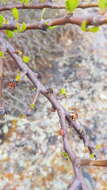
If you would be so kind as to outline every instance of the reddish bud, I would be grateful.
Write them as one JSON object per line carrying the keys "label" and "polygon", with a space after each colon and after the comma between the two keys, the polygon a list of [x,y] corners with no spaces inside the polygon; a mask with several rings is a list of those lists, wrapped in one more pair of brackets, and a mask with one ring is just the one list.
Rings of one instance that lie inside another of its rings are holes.
{"label": "reddish bud", "polygon": [[60,135],[63,136],[64,136],[65,133],[63,129],[60,130]]}

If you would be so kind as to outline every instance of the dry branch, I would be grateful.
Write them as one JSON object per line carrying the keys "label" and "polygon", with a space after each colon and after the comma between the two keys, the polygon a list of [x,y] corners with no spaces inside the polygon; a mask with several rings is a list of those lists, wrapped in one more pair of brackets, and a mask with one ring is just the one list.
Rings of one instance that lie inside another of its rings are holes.
{"label": "dry branch", "polygon": [[[60,5],[52,3],[47,2],[49,3],[45,3],[31,4],[25,5],[21,4],[11,5],[0,6],[0,11],[7,11],[13,9],[11,8],[24,9],[41,9],[45,8],[56,9],[65,9],[65,6],[64,5]],[[88,3],[86,4],[81,4],[77,7],[79,8],[83,8],[81,9],[88,8],[98,7],[98,4],[96,3],[91,3],[93,4]]]}
{"label": "dry branch", "polygon": [[2,97],[2,90],[3,78],[3,60],[1,58],[0,63],[0,100]]}
{"label": "dry branch", "polygon": [[96,166],[103,167],[107,167],[107,160],[95,160],[83,159],[85,160],[80,160],[80,165],[83,166],[87,165],[88,166]]}
{"label": "dry branch", "polygon": [[[43,20],[34,24],[26,24],[26,29],[24,30],[46,30],[49,28],[47,27],[54,26],[58,26],[68,24],[74,24],[80,26],[84,22],[82,21],[87,21],[87,26],[98,26],[102,25],[107,24],[107,17],[106,17],[99,15],[88,17],[90,16],[86,17],[82,17],[72,16],[66,15],[66,16],[58,18],[52,19]],[[0,27],[0,30],[17,30],[17,26],[14,24],[4,24],[4,25]]]}

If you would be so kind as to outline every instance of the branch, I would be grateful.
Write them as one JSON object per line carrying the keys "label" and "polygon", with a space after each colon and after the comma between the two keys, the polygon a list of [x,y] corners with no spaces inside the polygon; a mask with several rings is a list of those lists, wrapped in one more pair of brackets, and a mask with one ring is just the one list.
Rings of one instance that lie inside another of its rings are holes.
{"label": "branch", "polygon": [[85,160],[80,160],[80,165],[83,166],[87,165],[88,166],[96,166],[103,167],[107,167],[107,160],[93,160],[83,159]]}
{"label": "branch", "polygon": [[[81,167],[82,165],[86,165],[87,163],[92,164],[89,160],[87,161],[80,160],[72,150],[71,147],[68,142],[67,137],[67,133],[66,122],[73,127],[77,131],[78,135],[82,138],[84,142],[88,147],[91,152],[92,152],[94,147],[92,147],[90,142],[88,141],[86,136],[84,137],[83,133],[80,133],[79,128],[80,127],[72,118],[69,112],[65,110],[65,109],[58,101],[52,89],[49,89],[45,88],[39,80],[39,76],[32,71],[25,63],[23,63],[22,59],[16,54],[14,49],[7,41],[2,38],[0,38],[0,43],[6,45],[6,48],[11,57],[13,58],[18,66],[22,72],[24,72],[27,76],[32,82],[37,89],[39,90],[36,96],[35,101],[36,101],[39,94],[40,93],[46,97],[50,102],[53,108],[54,107],[56,109],[59,117],[61,128],[64,132],[63,136],[62,134],[63,140],[64,150],[68,153],[71,160],[72,161],[75,175],[75,180],[72,184],[73,186],[68,190],[76,190],[77,186],[81,185],[83,189],[84,190],[88,190],[88,188],[86,184],[85,183],[82,171],[81,172]],[[107,164],[107,161],[105,161],[105,164]],[[84,163],[86,164],[83,164]]]}
{"label": "branch", "polygon": [[3,86],[2,88],[3,80],[3,60],[1,58],[0,63],[0,100],[2,97],[2,90]]}
{"label": "branch", "polygon": [[[31,104],[29,104],[34,106],[32,107],[34,107],[40,94],[40,92],[38,88]],[[29,116],[32,114],[32,108],[31,107],[29,108],[26,110],[25,109],[25,113],[28,117]]]}
{"label": "branch", "polygon": [[60,108],[57,110],[59,117],[60,125],[63,131],[64,131],[63,140],[64,149],[69,155],[70,158],[74,163],[77,158],[74,152],[72,151],[67,139],[67,130],[65,121],[66,117],[65,119],[65,113],[62,107],[58,107]]}
{"label": "branch", "polygon": [[[7,11],[13,9],[11,8],[24,9],[41,9],[45,8],[56,9],[65,9],[65,5],[60,5],[52,3],[40,3],[36,4],[33,4],[29,5],[31,4],[27,5],[21,4],[12,5],[0,6],[0,11]],[[77,7],[79,8],[83,8],[81,9],[88,8],[98,7],[98,4],[97,3],[93,3],[91,4],[81,4]]]}
{"label": "branch", "polygon": [[[106,17],[99,15],[88,17],[79,17],[66,15],[66,16],[58,18],[52,19],[43,20],[39,22],[38,22],[35,24],[28,24],[26,25],[26,29],[24,30],[38,30],[36,29],[42,30],[46,30],[49,28],[47,27],[54,26],[69,24],[74,24],[80,26],[84,22],[82,21],[87,21],[87,26],[97,26],[95,25],[99,26],[102,25],[107,24],[107,17]],[[4,24],[4,25],[0,27],[0,30],[17,30],[17,26],[14,24]]]}
{"label": "branch", "polygon": [[76,121],[73,120],[71,116],[71,113],[66,110],[65,109],[58,101],[54,94],[51,90],[52,89],[49,89],[45,88],[41,82],[39,81],[38,76],[39,75],[35,75],[35,74],[22,60],[16,53],[14,53],[15,51],[13,47],[5,40],[2,38],[0,38],[1,45],[2,44],[6,44],[7,50],[10,55],[15,61],[18,66],[22,72],[26,73],[27,77],[31,80],[34,85],[39,91],[39,92],[47,98],[51,104],[57,111],[59,113],[60,109],[61,111],[62,109],[65,116],[66,120],[69,124],[70,126],[74,127],[74,128],[78,134],[81,139],[83,139],[85,145],[88,146],[90,152],[93,153],[94,147],[85,134],[80,132],[81,128],[80,125],[77,124]]}
{"label": "branch", "polygon": [[77,178],[75,178],[69,186],[69,189],[67,190],[73,190],[77,188],[80,184],[80,180],[79,182]]}
{"label": "branch", "polygon": [[83,139],[84,145],[88,147],[90,153],[92,154],[94,151],[94,146],[92,142],[90,142],[89,138],[81,128],[80,124],[76,122],[73,120],[72,119],[70,116],[69,111],[67,114],[66,112],[66,117],[67,121],[69,124],[69,126],[73,127],[79,136],[81,140],[82,139]]}

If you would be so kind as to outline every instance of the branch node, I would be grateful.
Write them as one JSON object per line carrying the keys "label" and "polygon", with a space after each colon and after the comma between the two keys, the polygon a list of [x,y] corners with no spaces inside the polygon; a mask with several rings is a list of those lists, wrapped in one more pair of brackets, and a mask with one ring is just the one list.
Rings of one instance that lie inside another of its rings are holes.
{"label": "branch node", "polygon": [[52,88],[48,88],[47,90],[47,94],[53,94],[53,89]]}
{"label": "branch node", "polygon": [[93,19],[92,24],[95,26],[99,26],[99,20],[100,22],[103,18],[99,15],[96,15]]}

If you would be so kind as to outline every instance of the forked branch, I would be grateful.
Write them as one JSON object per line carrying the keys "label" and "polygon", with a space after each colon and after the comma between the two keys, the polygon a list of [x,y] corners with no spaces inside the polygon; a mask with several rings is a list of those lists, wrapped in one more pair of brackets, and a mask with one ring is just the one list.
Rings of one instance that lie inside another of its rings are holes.
{"label": "forked branch", "polygon": [[74,120],[72,119],[71,114],[71,113],[66,110],[65,109],[58,101],[56,96],[53,91],[53,89],[48,89],[45,87],[43,85],[40,81],[40,80],[37,73],[36,75],[22,60],[15,52],[17,52],[15,50],[10,43],[3,38],[3,36],[2,34],[0,38],[0,42],[3,46],[5,43],[6,49],[6,50],[9,54],[14,60],[22,72],[23,74],[24,72],[27,76],[32,82],[37,89],[38,90],[36,96],[35,100],[37,101],[38,96],[40,93],[46,97],[57,112],[58,114],[61,128],[63,131],[64,132],[62,136],[63,140],[63,144],[65,152],[67,152],[71,161],[72,161],[73,167],[74,169],[75,179],[69,187],[69,190],[76,190],[76,189],[81,183],[83,190],[88,190],[88,188],[86,184],[85,183],[81,167],[82,166],[88,165],[107,166],[107,161],[98,161],[94,162],[91,160],[82,160],[77,157],[71,146],[68,141],[67,134],[67,124],[68,124],[75,129],[80,138],[83,139],[84,144],[87,146],[91,154],[92,152],[93,154],[94,147],[87,136],[84,132],[80,130],[81,128],[79,124]]}

